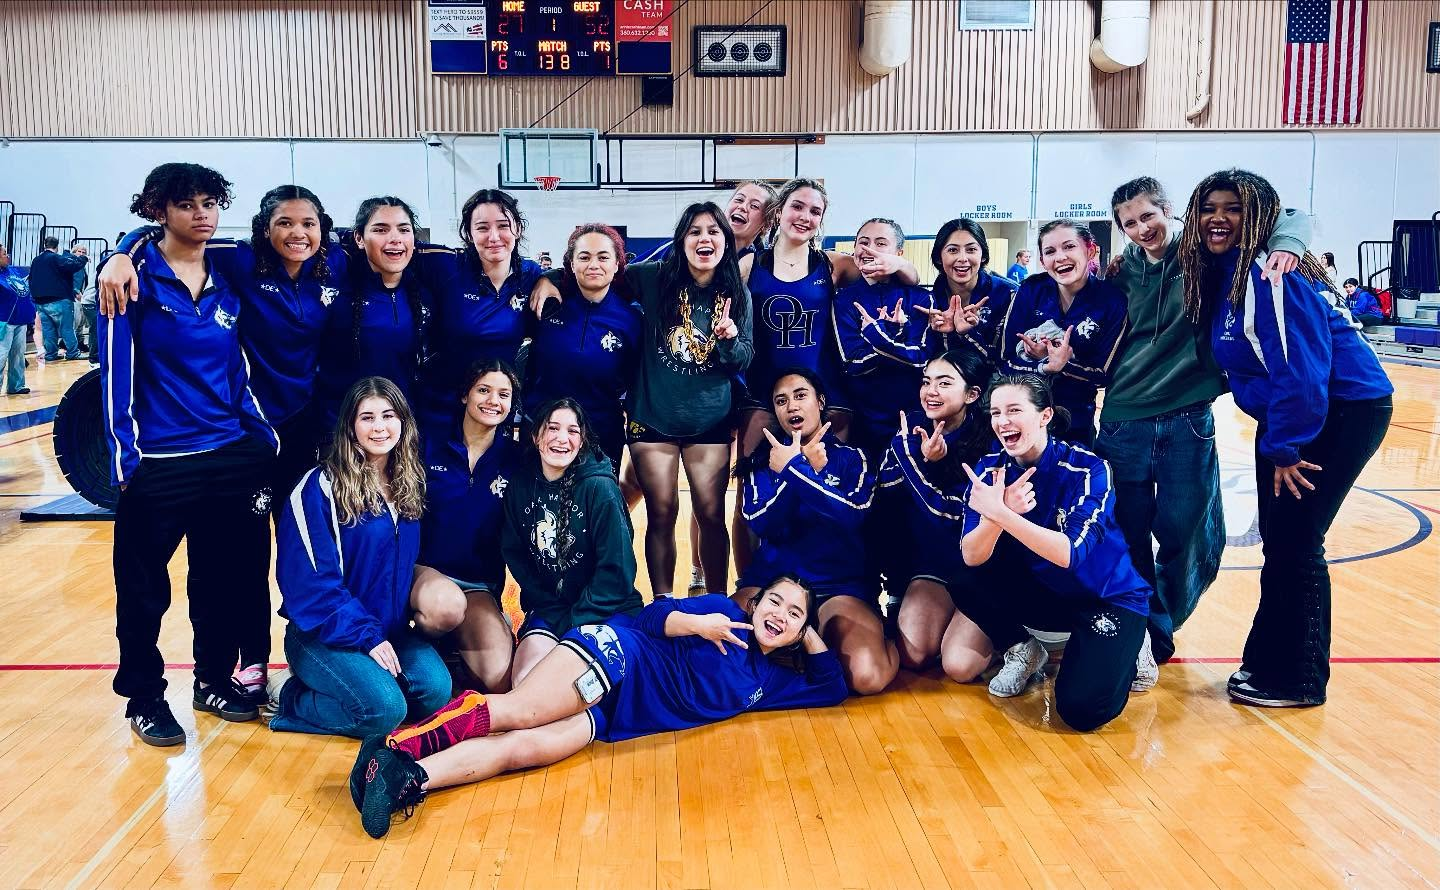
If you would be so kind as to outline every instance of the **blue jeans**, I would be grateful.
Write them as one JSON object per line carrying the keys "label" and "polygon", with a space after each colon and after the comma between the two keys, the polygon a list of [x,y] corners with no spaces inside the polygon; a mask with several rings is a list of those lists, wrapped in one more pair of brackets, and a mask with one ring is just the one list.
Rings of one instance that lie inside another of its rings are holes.
{"label": "blue jeans", "polygon": [[416,632],[406,631],[391,640],[402,668],[401,678],[394,678],[365,652],[332,647],[297,629],[292,622],[285,630],[285,651],[294,676],[283,687],[278,709],[269,726],[273,730],[366,738],[391,732],[408,719],[419,719],[437,711],[449,701],[452,682],[447,667],[429,642]]}
{"label": "blue jeans", "polygon": [[27,327],[23,325],[14,325],[0,321],[0,370],[5,370],[4,380],[6,392],[13,394],[25,387],[25,352],[27,337]]}
{"label": "blue jeans", "polygon": [[1201,403],[1152,418],[1102,423],[1094,449],[1109,462],[1116,496],[1115,517],[1125,537],[1134,566],[1152,586],[1149,625],[1155,657],[1162,663],[1174,654],[1173,635],[1196,608],[1199,599],[1217,575],[1225,543],[1225,536],[1213,415],[1209,403]]}
{"label": "blue jeans", "polygon": [[37,315],[41,325],[45,360],[50,361],[57,360],[58,354],[57,331],[65,346],[68,359],[74,359],[79,357],[78,343],[74,324],[74,301],[69,299],[62,299],[57,301],[36,305]]}

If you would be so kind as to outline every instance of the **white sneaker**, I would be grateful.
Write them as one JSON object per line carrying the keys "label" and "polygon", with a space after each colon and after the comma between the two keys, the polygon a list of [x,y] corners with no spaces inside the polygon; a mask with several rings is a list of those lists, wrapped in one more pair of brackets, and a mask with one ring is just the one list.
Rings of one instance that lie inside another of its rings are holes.
{"label": "white sneaker", "polygon": [[1012,697],[1020,694],[1035,680],[1043,676],[1040,671],[1048,661],[1050,655],[1040,642],[1032,637],[1013,646],[1004,653],[1004,663],[1000,670],[989,683],[989,693],[997,697]]}
{"label": "white sneaker", "polygon": [[1131,693],[1142,693],[1150,691],[1157,684],[1159,676],[1159,668],[1153,655],[1151,637],[1147,629],[1137,657],[1136,668],[1136,675],[1131,684]]}
{"label": "white sneaker", "polygon": [[284,686],[294,675],[290,668],[284,668],[269,674],[265,681],[265,689],[266,701],[261,708],[261,715],[267,722],[278,713],[281,692]]}
{"label": "white sneaker", "polygon": [[692,567],[692,573],[688,588],[688,592],[693,594],[697,591],[701,593],[709,592],[703,570],[697,567]]}

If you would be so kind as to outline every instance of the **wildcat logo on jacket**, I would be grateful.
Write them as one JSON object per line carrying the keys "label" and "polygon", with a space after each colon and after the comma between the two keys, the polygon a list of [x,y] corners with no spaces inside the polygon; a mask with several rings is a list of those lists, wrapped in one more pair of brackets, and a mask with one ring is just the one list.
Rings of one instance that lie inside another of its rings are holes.
{"label": "wildcat logo on jacket", "polygon": [[339,289],[327,286],[321,286],[319,295],[322,306],[329,307],[339,295]]}
{"label": "wildcat logo on jacket", "polygon": [[524,295],[520,294],[517,294],[510,299],[509,304],[511,310],[518,312],[524,311],[526,302]]}
{"label": "wildcat logo on jacket", "polygon": [[612,352],[619,348],[622,344],[621,339],[612,331],[607,331],[600,341],[601,348],[608,352]]}
{"label": "wildcat logo on jacket", "polygon": [[531,551],[536,558],[547,570],[557,573],[562,573],[579,563],[586,555],[575,547],[576,539],[570,529],[571,523],[581,521],[579,505],[569,504],[567,517],[560,515],[563,505],[556,503],[559,497],[550,497],[526,507],[524,512],[532,523],[530,537]]}
{"label": "wildcat logo on jacket", "polygon": [[1076,326],[1075,332],[1084,339],[1090,339],[1098,329],[1098,323],[1091,317],[1087,317]]}
{"label": "wildcat logo on jacket", "polygon": [[236,321],[236,315],[229,313],[222,307],[217,306],[213,317],[215,322],[221,327],[227,330],[232,329]]}
{"label": "wildcat logo on jacket", "polygon": [[503,498],[508,485],[508,480],[502,476],[496,476],[489,486],[489,490],[492,495],[497,498]]}
{"label": "wildcat logo on jacket", "polygon": [[252,512],[256,515],[264,515],[268,513],[273,502],[272,490],[268,486],[259,490],[252,495]]}

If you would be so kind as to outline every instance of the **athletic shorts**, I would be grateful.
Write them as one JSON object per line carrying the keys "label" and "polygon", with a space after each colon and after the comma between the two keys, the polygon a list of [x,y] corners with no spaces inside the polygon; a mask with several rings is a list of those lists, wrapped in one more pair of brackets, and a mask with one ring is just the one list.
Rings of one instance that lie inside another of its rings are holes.
{"label": "athletic shorts", "polygon": [[587,709],[592,725],[592,739],[605,737],[610,721],[608,704],[616,686],[624,680],[633,665],[632,659],[627,659],[620,637],[606,623],[580,626],[566,633],[559,641],[559,645],[577,653],[601,684],[604,695]]}
{"label": "athletic shorts", "polygon": [[527,613],[517,633],[517,640],[522,641],[528,636],[537,635],[557,642],[560,638],[548,623],[535,612]]}
{"label": "athletic shorts", "polygon": [[490,583],[484,582],[475,582],[463,580],[457,577],[446,575],[446,577],[458,586],[462,592],[467,594],[471,592],[482,592],[493,596],[493,589]]}
{"label": "athletic shorts", "polygon": [[627,423],[627,438],[630,443],[669,444],[680,446],[713,444],[718,445],[729,445],[733,438],[733,427],[727,418],[709,429],[695,435],[687,436],[669,436],[633,420]]}

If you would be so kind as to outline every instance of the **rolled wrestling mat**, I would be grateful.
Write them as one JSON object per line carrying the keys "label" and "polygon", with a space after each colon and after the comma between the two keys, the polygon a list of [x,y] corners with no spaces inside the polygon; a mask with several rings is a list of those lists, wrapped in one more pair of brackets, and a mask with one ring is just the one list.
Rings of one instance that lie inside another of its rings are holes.
{"label": "rolled wrestling mat", "polygon": [[106,427],[102,405],[102,383],[100,369],[94,369],[80,377],[71,385],[56,408],[53,424],[53,443],[56,460],[64,476],[78,494],[94,505],[113,511],[118,500],[119,490],[112,480],[111,466],[112,456],[106,437]]}

